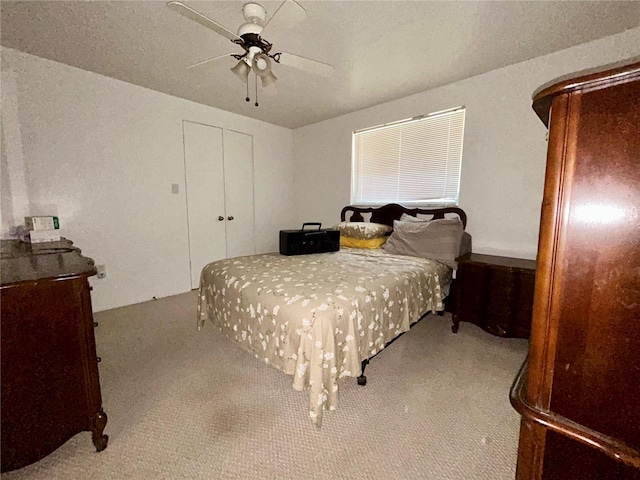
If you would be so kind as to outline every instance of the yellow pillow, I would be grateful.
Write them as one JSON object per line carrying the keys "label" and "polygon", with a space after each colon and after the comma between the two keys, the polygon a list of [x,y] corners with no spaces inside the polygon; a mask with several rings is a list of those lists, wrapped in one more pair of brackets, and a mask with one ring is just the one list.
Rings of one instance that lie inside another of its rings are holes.
{"label": "yellow pillow", "polygon": [[351,237],[344,236],[340,235],[340,245],[346,247],[350,247],[368,249],[376,249],[381,247],[386,241],[388,237],[384,236],[368,239],[359,239]]}

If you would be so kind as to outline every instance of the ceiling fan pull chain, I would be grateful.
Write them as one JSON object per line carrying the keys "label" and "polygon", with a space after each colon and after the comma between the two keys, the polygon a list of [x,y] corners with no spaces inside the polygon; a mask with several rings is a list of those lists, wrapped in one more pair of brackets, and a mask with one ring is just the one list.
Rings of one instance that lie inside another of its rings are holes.
{"label": "ceiling fan pull chain", "polygon": [[255,103],[255,107],[257,107],[259,106],[258,99],[258,94],[257,79],[257,75],[258,74],[254,75],[255,79],[255,97],[256,101]]}
{"label": "ceiling fan pull chain", "polygon": [[249,88],[248,81],[246,83],[247,94],[246,95],[246,102],[250,102],[249,92]]}

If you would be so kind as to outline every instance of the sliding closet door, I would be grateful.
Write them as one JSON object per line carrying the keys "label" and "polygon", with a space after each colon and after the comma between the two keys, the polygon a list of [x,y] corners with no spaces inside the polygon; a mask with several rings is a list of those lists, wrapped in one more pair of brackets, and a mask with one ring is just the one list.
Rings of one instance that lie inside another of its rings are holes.
{"label": "sliding closet door", "polygon": [[223,133],[225,181],[227,257],[232,257],[255,254],[254,198],[253,157],[253,136],[225,129]]}
{"label": "sliding closet door", "polygon": [[183,121],[186,194],[187,199],[191,278],[191,289],[198,288],[200,275],[204,266],[213,261],[226,257],[226,239],[225,192],[222,139],[223,139],[222,129],[210,126],[187,121]]}

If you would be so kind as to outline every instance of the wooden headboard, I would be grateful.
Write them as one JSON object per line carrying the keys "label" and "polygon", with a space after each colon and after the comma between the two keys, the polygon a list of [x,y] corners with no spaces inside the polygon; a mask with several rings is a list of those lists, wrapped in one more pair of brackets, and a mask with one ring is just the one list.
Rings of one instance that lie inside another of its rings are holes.
{"label": "wooden headboard", "polygon": [[393,227],[393,220],[399,220],[403,213],[414,216],[418,214],[425,215],[432,215],[432,219],[444,219],[446,214],[450,213],[458,215],[463,224],[463,228],[466,228],[467,220],[467,215],[463,210],[457,207],[450,207],[435,209],[407,208],[397,204],[388,204],[380,207],[365,207],[347,206],[342,209],[341,216],[341,221],[365,222],[362,213],[371,213],[370,222],[385,224]]}

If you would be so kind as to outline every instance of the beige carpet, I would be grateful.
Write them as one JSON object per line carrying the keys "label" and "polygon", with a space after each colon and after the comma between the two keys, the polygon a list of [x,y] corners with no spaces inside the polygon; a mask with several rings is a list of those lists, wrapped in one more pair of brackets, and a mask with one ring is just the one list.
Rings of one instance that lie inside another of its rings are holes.
{"label": "beige carpet", "polygon": [[89,433],[80,433],[48,457],[23,469],[2,475],[3,480],[24,479],[62,480],[117,479],[423,479],[497,480],[514,478],[519,418],[508,402],[508,389],[526,353],[527,341],[496,338],[469,324],[463,324],[457,336],[450,332],[450,316],[429,315],[371,361],[366,370],[368,385],[360,388],[352,378],[342,382],[339,410],[325,413],[323,428],[313,428],[307,416],[308,393],[293,391],[290,377],[250,356],[208,324],[200,333],[196,329],[194,292],[95,314],[100,325],[96,330],[104,408],[110,418],[105,432],[111,436],[107,450],[96,454]]}

